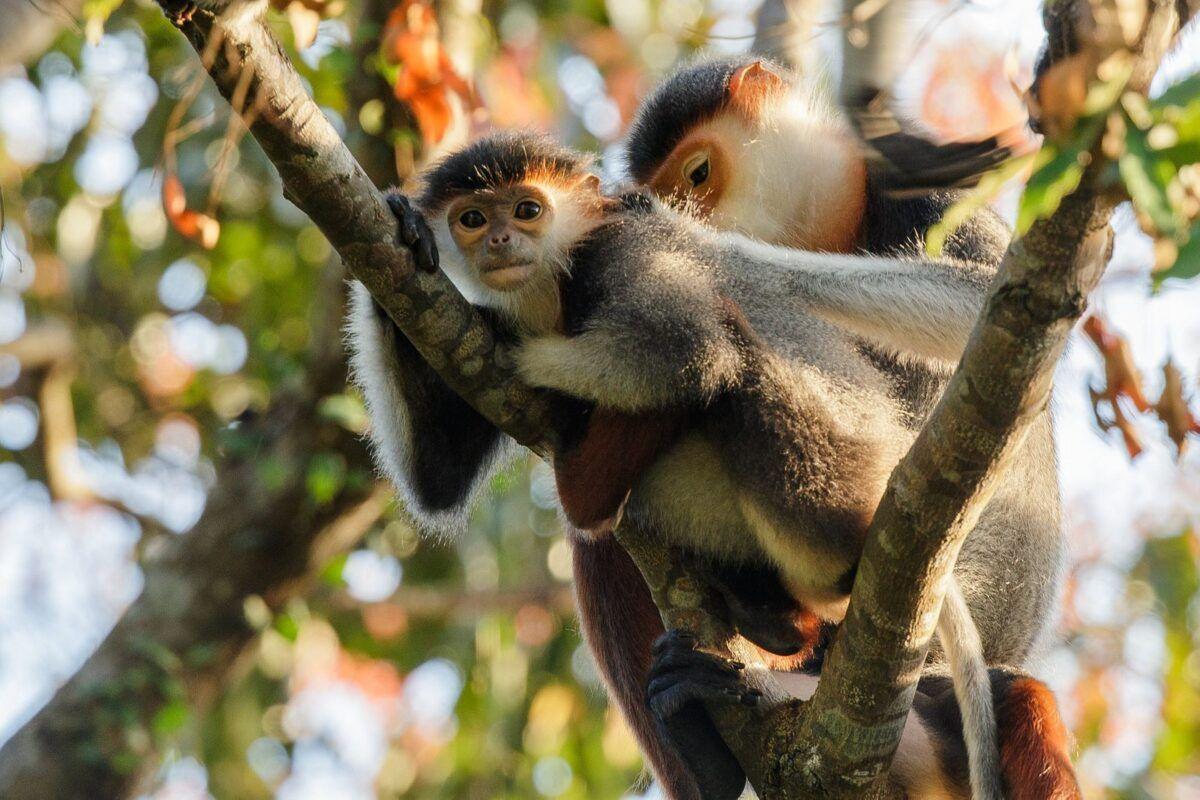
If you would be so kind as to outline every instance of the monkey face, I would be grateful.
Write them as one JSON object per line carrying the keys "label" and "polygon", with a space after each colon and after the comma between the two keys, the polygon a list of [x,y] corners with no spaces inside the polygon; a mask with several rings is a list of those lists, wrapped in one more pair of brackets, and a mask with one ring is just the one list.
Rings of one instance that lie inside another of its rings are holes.
{"label": "monkey face", "polygon": [[447,209],[447,223],[456,243],[485,286],[494,290],[504,292],[516,290],[534,277],[540,265],[547,262],[547,247],[556,214],[553,201],[548,193],[533,184],[519,184],[469,194],[455,200]]}
{"label": "monkey face", "polygon": [[650,181],[651,190],[667,202],[680,207],[686,207],[702,218],[710,217],[721,201],[729,181],[729,164],[727,135],[715,126],[706,126],[681,142],[666,159]]}

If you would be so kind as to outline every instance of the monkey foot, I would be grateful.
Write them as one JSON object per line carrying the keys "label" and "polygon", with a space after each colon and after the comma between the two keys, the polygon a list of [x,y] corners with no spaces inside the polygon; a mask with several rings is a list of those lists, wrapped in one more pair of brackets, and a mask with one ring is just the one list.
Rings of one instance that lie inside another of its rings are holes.
{"label": "monkey foot", "polygon": [[716,800],[734,800],[743,792],[746,775],[705,711],[704,702],[734,703],[755,706],[761,698],[761,693],[744,681],[742,664],[697,650],[695,637],[686,631],[672,630],[660,637],[654,646],[647,692],[648,705],[659,726],[693,774],[704,798]]}
{"label": "monkey foot", "polygon": [[410,250],[417,269],[430,273],[438,271],[439,259],[434,236],[422,214],[412,206],[407,197],[395,191],[387,193],[387,202],[398,223],[398,243]]}

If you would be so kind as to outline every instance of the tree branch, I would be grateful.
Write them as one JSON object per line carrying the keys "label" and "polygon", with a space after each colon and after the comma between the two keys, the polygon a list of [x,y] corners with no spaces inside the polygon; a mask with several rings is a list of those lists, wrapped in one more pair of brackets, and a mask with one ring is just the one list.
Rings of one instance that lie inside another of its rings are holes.
{"label": "tree branch", "polygon": [[252,73],[243,114],[251,118],[250,131],[281,174],[285,195],[312,219],[329,240],[352,276],[361,281],[439,375],[479,412],[519,442],[538,453],[548,453],[550,431],[544,397],[514,377],[510,353],[498,345],[488,325],[442,273],[426,274],[415,271],[409,251],[395,246],[396,224],[384,200],[307,92],[298,74],[261,19],[246,16],[226,23],[201,10],[180,27],[199,54],[213,54],[206,67],[223,96],[231,98],[243,73]]}
{"label": "tree branch", "polygon": [[[763,797],[854,796],[875,792],[894,751],[958,546],[983,504],[1007,456],[1047,398],[1052,367],[1101,270],[1098,260],[1111,203],[1091,190],[1104,158],[1096,152],[1082,189],[1011,248],[963,363],[925,432],[893,476],[864,553],[847,621],[810,708],[788,706],[767,725],[740,708],[717,717]],[[192,694],[209,690],[252,634],[241,613],[246,590],[270,597],[305,573],[311,538],[362,500],[346,496],[334,507],[313,508],[304,494],[303,458],[313,447],[316,392],[291,394],[251,433],[265,444],[250,460],[231,460],[195,531],[168,543],[146,569],[146,591],[97,653],[0,755],[0,795],[17,798],[118,796],[134,782],[117,768],[133,756],[127,729],[104,714],[105,709],[133,707],[143,728],[178,689],[180,675],[187,674]],[[319,225],[345,263],[450,386],[513,438],[543,454],[551,444],[544,399],[512,376],[510,354],[498,346],[484,321],[441,275],[416,274],[407,252],[394,246],[394,221],[382,198],[305,91],[298,75],[261,20],[246,17],[229,26],[200,11],[182,28],[197,51],[214,56],[206,66],[223,95],[230,98],[246,70],[251,74],[245,108],[254,116],[251,131],[280,172],[287,195]],[[625,530],[620,537],[643,569],[670,624],[691,626],[717,645],[731,638],[712,613],[702,583],[662,545]],[[283,489],[266,485],[258,465],[267,460],[286,465]],[[1155,17],[1178,24],[1174,3],[1157,2]],[[1146,63],[1156,63],[1165,40],[1146,48]]]}
{"label": "tree branch", "polygon": [[[821,683],[804,714],[778,727],[765,753],[772,770],[765,788],[767,797],[857,797],[886,772],[898,742],[959,549],[986,504],[1008,460],[1048,401],[1054,369],[1072,328],[1101,277],[1111,241],[1108,224],[1116,199],[1101,189],[1101,175],[1110,164],[1097,143],[1079,190],[1065,199],[1057,211],[1011,244],[962,360],[943,397],[908,454],[896,468],[874,519],[853,590],[848,616],[826,662]],[[1144,91],[1181,22],[1173,2],[1151,2],[1151,16],[1138,47],[1135,90]]]}

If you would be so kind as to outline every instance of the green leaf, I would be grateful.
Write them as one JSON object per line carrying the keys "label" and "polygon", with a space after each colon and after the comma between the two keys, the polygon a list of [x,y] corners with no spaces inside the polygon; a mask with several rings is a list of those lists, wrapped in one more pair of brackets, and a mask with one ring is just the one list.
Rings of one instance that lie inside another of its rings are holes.
{"label": "green leaf", "polygon": [[314,456],[310,462],[306,478],[306,486],[311,497],[318,504],[324,504],[330,502],[341,490],[344,485],[347,471],[345,460],[337,453],[323,452]]}
{"label": "green leaf", "polygon": [[365,432],[368,422],[368,418],[364,405],[358,397],[348,394],[336,394],[325,397],[321,400],[318,410],[321,416],[334,422],[346,430],[359,434]]}
{"label": "green leaf", "polygon": [[340,587],[344,585],[343,571],[347,560],[347,554],[343,553],[331,559],[323,568],[320,573],[320,580],[327,585],[334,587]]}
{"label": "green leaf", "polygon": [[[1193,164],[1200,163],[1200,142],[1193,138],[1189,141],[1183,141],[1177,144],[1153,152],[1159,158],[1168,162],[1176,168]],[[1196,135],[1200,135],[1199,130]]]}
{"label": "green leaf", "polygon": [[1168,188],[1177,171],[1173,164],[1149,148],[1145,132],[1129,124],[1127,128],[1126,147],[1118,161],[1119,171],[1126,188],[1135,206],[1150,218],[1158,232],[1169,237],[1176,237],[1182,229],[1181,215],[1176,209],[1168,193]]}
{"label": "green leaf", "polygon": [[190,710],[184,702],[176,700],[160,708],[153,717],[152,726],[153,730],[158,737],[165,738],[170,737],[182,729],[187,723],[190,717]]}
{"label": "green leaf", "polygon": [[289,641],[295,641],[298,635],[299,629],[299,624],[295,617],[286,613],[282,613],[276,616],[274,623],[274,627],[279,634]]}
{"label": "green leaf", "polygon": [[1023,235],[1035,221],[1047,217],[1057,209],[1063,198],[1078,188],[1084,170],[1084,154],[1093,144],[1101,129],[1104,120],[1089,120],[1079,124],[1071,139],[1060,147],[1051,143],[1044,144],[1035,161],[1035,171],[1026,186],[1020,202],[1016,227],[1017,235]]}
{"label": "green leaf", "polygon": [[[1131,57],[1123,60],[1112,69],[1110,77],[1106,80],[1093,82],[1088,88],[1082,111],[1084,119],[1090,119],[1096,117],[1103,118],[1117,103],[1124,92],[1133,71],[1133,61]],[[1082,119],[1076,128],[1082,127],[1084,123]]]}
{"label": "green leaf", "polygon": [[1200,100],[1200,72],[1169,87],[1160,95],[1151,101],[1151,108],[1156,111],[1170,106],[1179,107],[1187,106]]}

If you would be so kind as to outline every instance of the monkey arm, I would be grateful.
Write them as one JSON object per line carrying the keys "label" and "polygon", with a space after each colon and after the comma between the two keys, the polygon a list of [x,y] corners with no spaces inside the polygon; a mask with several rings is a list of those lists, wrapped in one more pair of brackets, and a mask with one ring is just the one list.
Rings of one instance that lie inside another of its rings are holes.
{"label": "monkey arm", "polygon": [[641,281],[643,292],[630,291],[590,317],[576,336],[550,335],[526,339],[517,352],[518,371],[530,385],[548,388],[620,411],[638,413],[664,408],[702,404],[735,383],[744,358],[724,325],[722,303],[716,296],[651,285],[653,281]]}
{"label": "monkey arm", "polygon": [[765,301],[785,308],[790,304],[840,326],[874,346],[902,357],[957,363],[983,305],[993,271],[991,267],[957,262],[816,253],[766,245],[735,234],[720,234],[715,237],[721,250],[721,264],[738,290],[733,294],[757,294]]}
{"label": "monkey arm", "polygon": [[352,284],[351,305],[347,326],[354,380],[362,390],[372,421],[371,438],[379,465],[399,490],[408,510],[424,527],[451,534],[462,528],[477,495],[486,488],[490,477],[511,461],[518,451],[517,445],[449,389],[392,322],[379,309],[364,286],[356,281]]}

